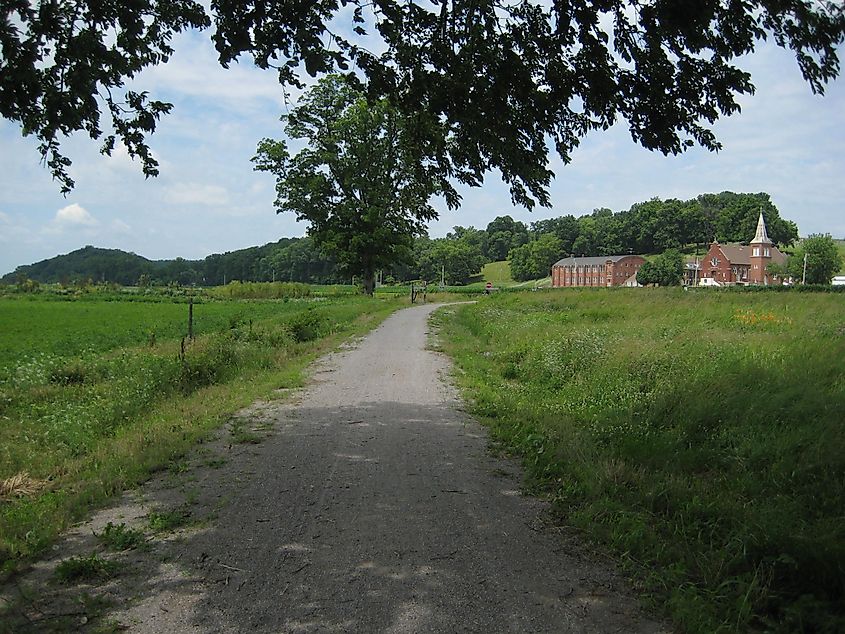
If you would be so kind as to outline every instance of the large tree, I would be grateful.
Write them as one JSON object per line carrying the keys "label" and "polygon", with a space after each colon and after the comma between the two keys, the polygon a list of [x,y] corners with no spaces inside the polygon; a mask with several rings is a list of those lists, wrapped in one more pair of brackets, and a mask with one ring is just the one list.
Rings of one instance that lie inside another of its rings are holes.
{"label": "large tree", "polygon": [[509,215],[495,217],[487,226],[486,231],[488,237],[485,255],[490,261],[504,261],[511,249],[522,245],[528,242],[530,238],[527,226],[523,223],[515,220]]}
{"label": "large tree", "polygon": [[547,277],[554,262],[564,256],[561,240],[555,234],[543,234],[537,239],[512,249],[509,254],[509,263],[511,274],[514,280],[525,281]]}
{"label": "large tree", "polygon": [[787,270],[795,280],[804,280],[804,266],[806,257],[806,283],[813,284],[830,284],[833,277],[843,268],[843,258],[830,234],[812,234],[800,242],[793,255],[788,259]]}
{"label": "large tree", "polygon": [[456,205],[456,195],[438,165],[421,156],[419,144],[420,121],[402,116],[385,100],[370,103],[342,77],[334,75],[322,79],[304,95],[290,114],[283,117],[288,138],[304,141],[305,146],[292,156],[285,141],[265,139],[260,142],[254,162],[256,170],[270,172],[276,176],[276,212],[294,211],[298,219],[309,223],[308,233],[322,249],[333,257],[341,269],[361,277],[366,294],[374,293],[375,272],[412,259],[414,237],[424,232],[426,222],[438,216],[429,202],[433,195],[444,195],[449,205]]}
{"label": "large tree", "polygon": [[644,286],[655,284],[661,286],[676,286],[681,284],[683,278],[684,266],[684,260],[680,253],[676,250],[670,249],[654,258],[653,260],[647,261],[640,267],[637,273],[637,279],[638,283]]}
{"label": "large tree", "polygon": [[[212,37],[224,67],[245,56],[262,68],[274,68],[284,86],[301,86],[303,76],[342,72],[366,84],[371,101],[385,97],[406,116],[441,122],[443,126],[424,126],[420,133],[426,156],[439,161],[455,180],[477,186],[488,170],[497,169],[509,185],[515,203],[549,205],[549,141],[566,164],[583,135],[624,118],[635,141],[650,149],[673,155],[697,144],[712,150],[720,146],[709,126],[719,117],[739,111],[737,97],[755,90],[750,76],[734,63],[768,38],[795,52],[799,68],[815,93],[840,72],[837,50],[845,35],[845,9],[841,3],[822,0],[553,0],[443,0],[399,2],[395,0],[212,0],[209,13],[192,0],[137,0],[130,3],[95,0],[6,0],[0,8],[0,114],[40,138],[40,151],[64,189],[72,185],[60,147],[62,136],[79,130],[104,141],[103,150],[109,152],[119,137],[152,175],[157,168],[146,144],[158,118],[170,105],[148,99],[144,92],[112,95],[143,68],[167,61],[172,52],[169,42],[178,30],[215,25]],[[114,132],[102,132],[101,111],[108,112]],[[352,19],[354,35],[345,28]]]}

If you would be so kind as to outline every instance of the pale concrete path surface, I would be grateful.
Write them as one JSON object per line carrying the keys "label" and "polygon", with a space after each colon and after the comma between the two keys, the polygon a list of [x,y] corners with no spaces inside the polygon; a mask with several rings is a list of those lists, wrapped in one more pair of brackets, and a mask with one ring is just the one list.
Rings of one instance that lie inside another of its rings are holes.
{"label": "pale concrete path surface", "polygon": [[543,521],[544,504],[518,493],[520,476],[515,463],[492,456],[484,429],[459,410],[458,396],[448,382],[449,362],[443,355],[427,350],[427,320],[436,305],[422,305],[397,312],[355,347],[328,356],[318,363],[311,384],[290,402],[265,406],[260,413],[274,430],[262,444],[236,447],[227,465],[194,475],[194,504],[214,510],[210,521],[155,550],[164,562],[137,576],[128,589],[114,591],[124,606],[111,616],[131,632],[392,632],[557,632],[561,633],[666,632],[666,627],[645,618],[613,567]]}

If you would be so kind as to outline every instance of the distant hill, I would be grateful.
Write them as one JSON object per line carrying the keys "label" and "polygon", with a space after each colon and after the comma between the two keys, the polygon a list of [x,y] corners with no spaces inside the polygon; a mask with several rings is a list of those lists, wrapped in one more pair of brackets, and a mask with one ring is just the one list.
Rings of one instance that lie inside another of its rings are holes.
{"label": "distant hill", "polygon": [[128,285],[136,283],[142,274],[153,275],[165,266],[166,262],[150,260],[136,254],[116,249],[107,249],[88,246],[75,251],[28,265],[18,267],[15,271],[0,278],[2,282],[13,283],[21,273],[28,278],[44,283],[66,282],[90,279],[97,282],[105,281]]}
{"label": "distant hill", "polygon": [[181,258],[170,260],[151,260],[139,255],[117,249],[107,249],[90,246],[29,265],[20,266],[0,279],[0,283],[13,284],[21,276],[43,283],[90,281],[97,282],[111,282],[123,285],[136,285],[143,274],[158,283],[177,282],[181,284],[218,285],[234,280],[251,281],[295,281],[317,283],[333,283],[339,281],[334,262],[321,254],[314,246],[311,238],[283,238],[276,242],[220,254],[212,254],[201,260],[188,260]]}

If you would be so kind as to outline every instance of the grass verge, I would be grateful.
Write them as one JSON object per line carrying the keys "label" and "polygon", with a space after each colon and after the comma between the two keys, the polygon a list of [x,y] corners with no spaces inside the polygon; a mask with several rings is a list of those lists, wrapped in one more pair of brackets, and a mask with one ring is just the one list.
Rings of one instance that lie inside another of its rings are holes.
{"label": "grass verge", "polygon": [[437,315],[443,348],[457,361],[457,379],[476,417],[490,427],[493,439],[524,460],[531,489],[549,497],[561,519],[614,551],[647,600],[663,607],[683,632],[845,632],[845,432],[842,425],[845,397],[845,313],[841,296],[817,293],[698,293],[667,289],[585,290],[493,295],[474,305],[446,308]]}

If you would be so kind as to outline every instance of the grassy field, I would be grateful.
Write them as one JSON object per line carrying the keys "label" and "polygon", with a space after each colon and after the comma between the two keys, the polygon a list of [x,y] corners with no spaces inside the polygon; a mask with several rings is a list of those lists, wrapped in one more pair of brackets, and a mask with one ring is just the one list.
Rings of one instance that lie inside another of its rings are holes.
{"label": "grassy field", "polygon": [[[54,357],[71,357],[86,353],[100,353],[120,347],[148,344],[152,341],[165,341],[179,338],[187,333],[188,315],[188,303],[97,301],[57,301],[35,298],[8,298],[0,301],[0,326],[4,330],[0,342],[0,369],[13,365],[36,352]],[[287,311],[287,305],[274,302],[246,302],[204,302],[194,306],[194,328],[196,335],[222,331],[231,324],[247,320],[260,321],[272,318]]]}
{"label": "grassy field", "polygon": [[683,292],[679,289],[568,290],[495,295],[474,305],[445,309],[438,318],[445,348],[458,362],[458,379],[475,415],[489,426],[498,444],[522,457],[529,475],[528,487],[549,497],[562,522],[574,526],[615,552],[644,595],[667,612],[682,632],[845,632],[845,373],[845,296],[832,294]]}
{"label": "grassy field", "polygon": [[509,263],[506,261],[490,262],[483,267],[481,272],[482,278],[485,283],[489,281],[496,286],[511,286],[516,283],[511,276]]}
{"label": "grassy field", "polygon": [[536,280],[531,280],[524,282],[516,282],[511,276],[509,262],[505,261],[487,263],[482,269],[480,275],[473,279],[472,283],[465,285],[469,289],[483,290],[487,282],[491,282],[494,287],[501,289],[547,287],[551,285],[551,278],[549,277]]}
{"label": "grassy field", "polygon": [[404,298],[371,299],[359,296],[330,299],[303,298],[286,301],[218,301],[194,305],[196,339],[181,349],[180,341],[187,329],[187,305],[166,302],[52,301],[0,298],[0,530],[0,570],[12,570],[19,561],[44,549],[63,528],[111,495],[145,479],[153,471],[165,467],[239,409],[281,387],[294,387],[302,381],[301,371],[309,361],[350,334],[364,332],[408,301]]}

